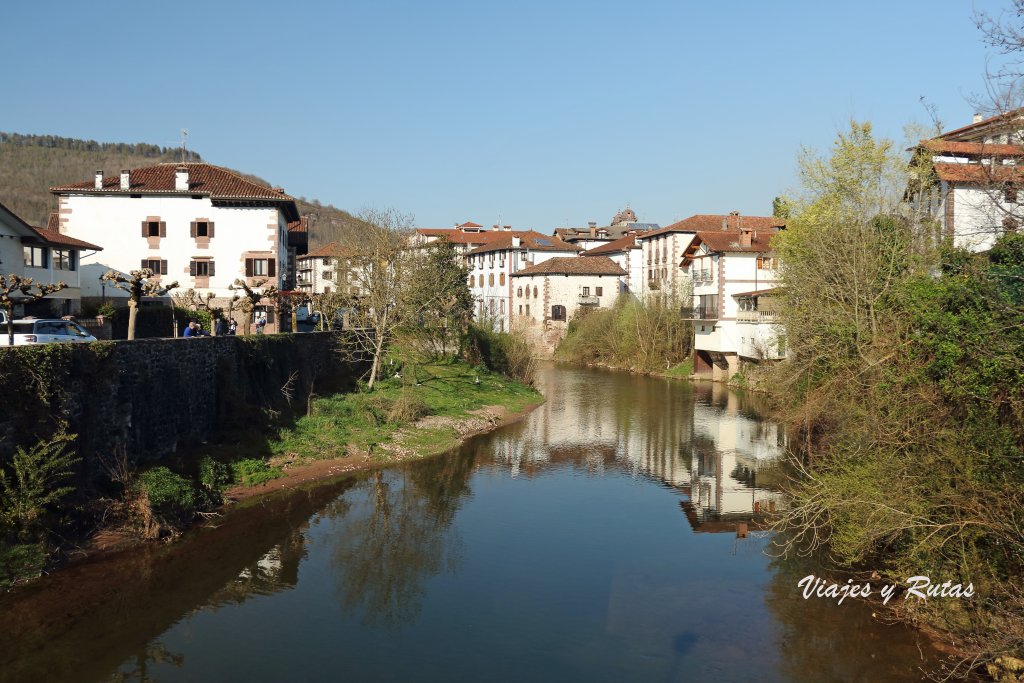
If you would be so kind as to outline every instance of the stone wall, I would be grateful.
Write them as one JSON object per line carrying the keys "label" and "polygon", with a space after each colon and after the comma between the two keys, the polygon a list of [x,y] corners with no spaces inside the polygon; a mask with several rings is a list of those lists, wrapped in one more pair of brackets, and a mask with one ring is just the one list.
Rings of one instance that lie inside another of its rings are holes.
{"label": "stone wall", "polygon": [[88,465],[117,454],[125,454],[132,465],[162,459],[234,431],[265,432],[274,419],[303,414],[312,391],[321,394],[351,387],[362,369],[343,363],[335,351],[337,340],[330,332],[291,335],[233,336],[43,345],[0,349],[0,394],[3,398],[0,416],[0,465],[20,445],[30,445],[52,433],[62,420],[67,422],[69,431],[78,435],[78,451]]}

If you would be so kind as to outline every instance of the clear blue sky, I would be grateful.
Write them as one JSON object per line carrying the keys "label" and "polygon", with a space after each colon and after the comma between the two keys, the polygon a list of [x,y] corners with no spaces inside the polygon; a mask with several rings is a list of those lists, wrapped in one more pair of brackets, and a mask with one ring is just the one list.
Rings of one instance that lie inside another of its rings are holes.
{"label": "clear blue sky", "polygon": [[113,141],[174,144],[182,127],[191,130],[190,145],[209,161],[262,176],[290,192],[356,211],[365,206],[392,207],[414,214],[420,226],[446,227],[464,219],[538,229],[607,221],[628,202],[642,220],[664,224],[695,213],[770,214],[772,197],[794,185],[795,156],[802,145],[825,149],[850,117],[873,122],[879,133],[902,141],[905,123],[929,121],[919,97],[934,102],[947,129],[971,122],[970,95],[983,93],[986,52],[971,18],[973,7],[1000,8],[998,0],[870,0],[842,3],[803,0],[707,2],[414,1],[268,2],[80,2],[10,3],[3,10],[1,130]]}

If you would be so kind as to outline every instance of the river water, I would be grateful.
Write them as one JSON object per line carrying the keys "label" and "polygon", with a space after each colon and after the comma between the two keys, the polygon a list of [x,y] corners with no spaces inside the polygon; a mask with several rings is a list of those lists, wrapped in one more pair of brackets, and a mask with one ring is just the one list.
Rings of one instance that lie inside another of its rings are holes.
{"label": "river water", "polygon": [[546,364],[537,378],[547,403],[518,422],[472,440],[454,454],[258,501],[175,543],[74,565],[0,601],[0,680],[153,681],[917,681],[935,656],[914,632],[878,623],[865,604],[803,598],[795,583],[815,568],[772,557],[769,533],[761,530],[764,514],[782,504],[784,435],[778,426],[759,418],[755,401],[720,387]]}

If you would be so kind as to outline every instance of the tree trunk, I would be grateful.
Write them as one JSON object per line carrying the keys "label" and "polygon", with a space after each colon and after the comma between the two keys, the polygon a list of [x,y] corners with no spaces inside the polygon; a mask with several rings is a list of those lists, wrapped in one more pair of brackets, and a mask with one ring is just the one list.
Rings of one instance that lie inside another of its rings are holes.
{"label": "tree trunk", "polygon": [[383,344],[383,338],[379,334],[376,339],[370,378],[368,384],[368,390],[372,391],[374,387],[380,364],[380,357]]}
{"label": "tree trunk", "polygon": [[129,310],[128,330],[127,335],[128,340],[134,340],[135,338],[138,303],[134,298],[129,298],[128,306]]}
{"label": "tree trunk", "polygon": [[8,343],[9,347],[14,345],[13,318],[13,306],[9,306],[5,308],[7,315],[7,321]]}

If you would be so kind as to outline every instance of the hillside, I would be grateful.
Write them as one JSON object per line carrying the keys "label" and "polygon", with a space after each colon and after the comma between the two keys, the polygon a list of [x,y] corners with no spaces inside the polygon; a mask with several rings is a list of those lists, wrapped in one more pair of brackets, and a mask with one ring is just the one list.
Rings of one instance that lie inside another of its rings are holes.
{"label": "hillside", "polygon": [[[31,224],[45,225],[49,212],[55,209],[55,201],[48,188],[59,184],[90,180],[96,170],[102,169],[105,174],[116,175],[121,169],[142,167],[164,162],[175,162],[181,159],[180,149],[147,144],[106,143],[53,136],[24,135],[0,132],[0,202]],[[300,215],[308,217],[310,226],[309,245],[313,248],[334,240],[351,241],[359,230],[360,221],[344,210],[302,197],[296,201]],[[271,186],[269,182],[249,174],[241,174],[259,184]],[[197,152],[188,152],[188,161],[203,161]],[[285,188],[294,196],[300,196],[295,188]]]}

